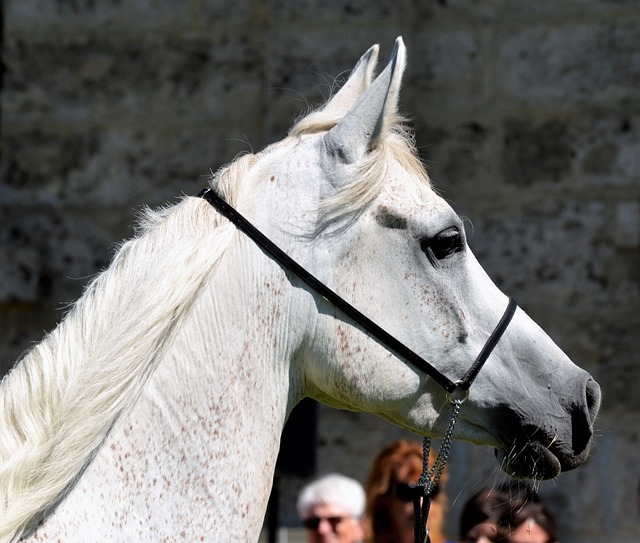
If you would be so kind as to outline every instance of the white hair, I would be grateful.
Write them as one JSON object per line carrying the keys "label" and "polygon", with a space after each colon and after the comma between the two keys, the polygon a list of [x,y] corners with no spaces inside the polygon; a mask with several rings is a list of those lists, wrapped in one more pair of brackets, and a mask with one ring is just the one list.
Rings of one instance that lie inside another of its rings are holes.
{"label": "white hair", "polygon": [[221,218],[208,203],[198,198],[186,198],[183,202],[166,210],[146,213],[138,237],[122,245],[109,268],[94,280],[58,327],[28,353],[0,382],[0,542],[15,541],[35,516],[43,511],[66,491],[91,458],[121,414],[135,402],[147,380],[165,353],[233,235],[234,226],[221,224]]}
{"label": "white hair", "polygon": [[297,503],[297,510],[301,519],[308,517],[310,510],[314,507],[320,505],[336,505],[342,508],[355,518],[361,518],[364,512],[366,498],[362,485],[356,480],[337,473],[333,473],[322,477],[305,486],[299,496]]}

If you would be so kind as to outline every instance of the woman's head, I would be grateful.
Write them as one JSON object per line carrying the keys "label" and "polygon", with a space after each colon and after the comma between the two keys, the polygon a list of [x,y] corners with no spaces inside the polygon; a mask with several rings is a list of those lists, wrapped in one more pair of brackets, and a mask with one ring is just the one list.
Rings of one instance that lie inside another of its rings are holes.
{"label": "woman's head", "polygon": [[555,520],[552,514],[540,500],[538,496],[527,487],[511,484],[500,487],[481,490],[472,496],[465,505],[460,518],[460,536],[463,543],[546,543],[553,543],[557,541]]}
{"label": "woman's head", "polygon": [[[408,484],[417,482],[422,472],[422,458],[423,452],[421,443],[405,440],[400,440],[389,445],[380,451],[373,463],[365,487],[367,502],[365,517],[365,525],[367,540],[373,543],[401,543],[405,541],[413,542],[413,512],[412,495]],[[441,491],[434,495],[430,512],[428,525],[431,530],[431,538],[434,542],[438,540],[441,529],[446,499]],[[445,471],[440,480],[440,489],[444,485],[447,476]],[[430,458],[430,465],[434,460],[434,454]]]}
{"label": "woman's head", "polygon": [[297,501],[298,514],[308,531],[308,540],[313,543],[333,542],[338,543],[354,543],[362,540],[364,533],[362,523],[362,517],[365,505],[365,496],[362,486],[355,480],[340,474],[330,474],[316,480],[304,487]]}
{"label": "woman's head", "polygon": [[529,501],[521,499],[519,503],[516,501],[508,513],[499,521],[499,531],[504,539],[510,543],[555,543],[557,539],[555,518],[543,503],[534,501]]}
{"label": "woman's head", "polygon": [[466,503],[460,516],[460,534],[462,543],[486,543],[496,541],[498,536],[498,525],[501,518],[509,511],[511,498],[509,494],[499,489],[490,488],[482,490],[473,495]]}

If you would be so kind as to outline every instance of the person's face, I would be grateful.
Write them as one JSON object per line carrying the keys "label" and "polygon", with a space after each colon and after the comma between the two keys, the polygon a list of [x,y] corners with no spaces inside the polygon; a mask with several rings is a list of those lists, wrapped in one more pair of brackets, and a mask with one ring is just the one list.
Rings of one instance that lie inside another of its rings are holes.
{"label": "person's face", "polygon": [[546,531],[532,519],[528,519],[519,526],[519,527],[512,532],[509,538],[509,543],[554,543],[550,538]]}
{"label": "person's face", "polygon": [[413,543],[414,539],[414,511],[412,503],[394,499],[392,503],[391,508],[396,534],[396,539],[397,543]]}
{"label": "person's face", "polygon": [[362,525],[359,519],[354,519],[342,508],[338,506],[325,504],[313,506],[303,521],[305,525],[312,524],[312,526],[307,526],[308,539],[310,543],[355,543],[360,541],[364,538],[364,533]]}
{"label": "person's face", "polygon": [[464,540],[465,543],[492,543],[496,541],[497,535],[497,523],[492,521],[487,520],[474,526],[467,534]]}

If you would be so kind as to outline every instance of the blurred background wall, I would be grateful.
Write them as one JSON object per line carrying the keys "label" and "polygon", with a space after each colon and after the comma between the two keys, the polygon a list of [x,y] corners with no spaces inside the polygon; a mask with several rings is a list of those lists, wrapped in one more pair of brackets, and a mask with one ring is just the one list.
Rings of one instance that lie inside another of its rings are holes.
{"label": "blurred background wall", "polygon": [[[343,77],[370,44],[381,43],[383,63],[397,35],[403,35],[410,54],[401,107],[412,120],[420,151],[437,188],[459,213],[471,219],[470,243],[481,263],[504,291],[510,293],[574,360],[592,373],[602,386],[604,399],[592,459],[585,467],[542,485],[540,492],[558,516],[562,543],[637,542],[640,538],[638,486],[640,481],[640,293],[640,5],[634,0],[72,0],[4,0],[2,33],[0,228],[0,368],[5,372],[24,350],[55,325],[92,275],[109,264],[115,243],[131,235],[136,209],[175,201],[180,194],[196,194],[205,184],[207,175],[240,152],[281,139],[296,116],[329,96],[335,77]],[[315,475],[337,470],[363,480],[379,447],[407,434],[370,415],[341,412],[317,405],[314,464],[306,474],[282,476],[280,523],[297,524],[293,503],[301,485]],[[502,480],[490,450],[456,443],[450,461],[451,536],[456,537],[456,519],[463,501],[479,487]]]}

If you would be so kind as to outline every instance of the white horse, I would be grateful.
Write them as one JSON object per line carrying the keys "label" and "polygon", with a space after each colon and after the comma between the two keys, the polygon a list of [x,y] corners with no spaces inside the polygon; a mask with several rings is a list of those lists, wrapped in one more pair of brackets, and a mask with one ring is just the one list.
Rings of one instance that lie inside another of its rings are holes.
{"label": "white horse", "polygon": [[[175,207],[148,213],[137,236],[119,249],[109,269],[96,278],[60,325],[16,365],[3,381],[0,397],[0,540],[61,541],[257,541],[268,499],[283,425],[294,405],[307,395],[337,408],[368,411],[423,435],[442,436],[451,411],[444,389],[424,372],[395,353],[274,260],[202,198],[187,197]],[[341,90],[322,108],[297,122],[286,139],[222,168],[212,179],[212,188],[302,266],[453,380],[465,374],[503,313],[508,300],[489,279],[468,248],[461,220],[433,190],[396,112],[406,50],[399,37],[388,67],[373,81],[378,46],[366,52]],[[548,478],[580,465],[587,457],[599,401],[599,386],[570,360],[520,308],[461,406],[455,437],[499,449],[503,468],[514,475]]]}

